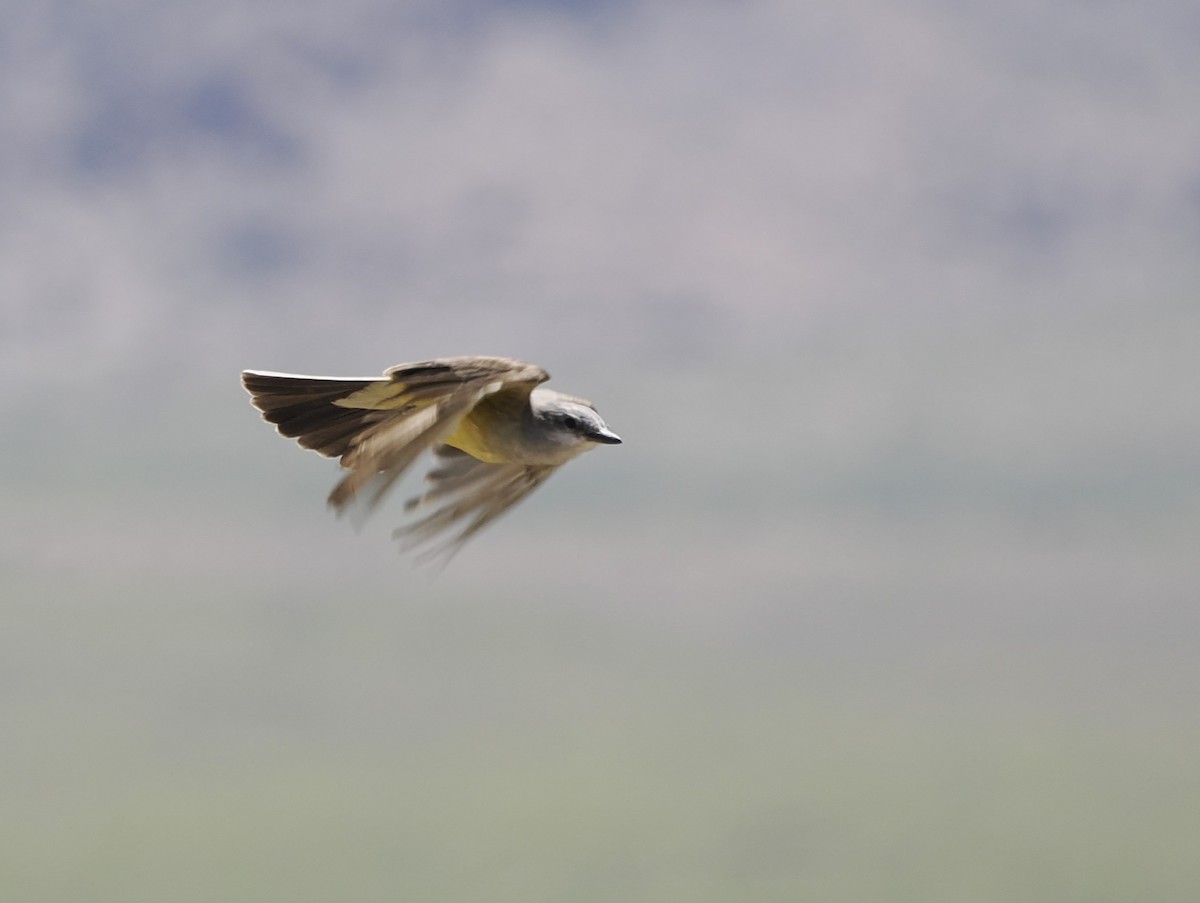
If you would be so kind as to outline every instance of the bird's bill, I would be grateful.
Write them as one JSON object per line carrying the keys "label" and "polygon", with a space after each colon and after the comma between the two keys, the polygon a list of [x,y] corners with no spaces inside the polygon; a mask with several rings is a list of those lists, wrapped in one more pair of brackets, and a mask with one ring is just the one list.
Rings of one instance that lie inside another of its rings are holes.
{"label": "bird's bill", "polygon": [[603,429],[590,433],[589,438],[593,441],[602,444],[622,444],[622,440],[618,435],[607,429]]}

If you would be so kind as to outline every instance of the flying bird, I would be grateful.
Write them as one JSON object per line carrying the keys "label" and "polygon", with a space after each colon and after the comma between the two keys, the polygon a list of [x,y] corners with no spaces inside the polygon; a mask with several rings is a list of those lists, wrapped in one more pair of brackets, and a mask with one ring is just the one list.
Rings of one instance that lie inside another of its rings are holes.
{"label": "flying bird", "polygon": [[424,451],[431,448],[436,461],[426,475],[427,490],[406,502],[404,510],[421,515],[393,533],[406,549],[442,539],[424,554],[452,556],[471,537],[537,488],[559,467],[598,444],[620,444],[622,440],[606,424],[590,402],[543,387],[550,375],[540,366],[506,358],[462,356],[402,364],[387,369],[380,377],[325,377],[247,370],[240,377],[254,405],[279,433],[324,456],[338,458],[347,472],[329,494],[328,503],[340,513],[359,500],[369,512]]}

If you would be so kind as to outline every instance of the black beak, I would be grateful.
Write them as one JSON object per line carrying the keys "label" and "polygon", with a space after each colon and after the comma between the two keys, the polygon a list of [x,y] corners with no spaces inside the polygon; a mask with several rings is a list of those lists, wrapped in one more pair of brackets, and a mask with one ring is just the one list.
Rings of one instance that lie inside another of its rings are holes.
{"label": "black beak", "polygon": [[617,435],[609,430],[605,429],[596,431],[590,434],[588,438],[597,443],[614,445],[618,444],[622,444],[622,439]]}

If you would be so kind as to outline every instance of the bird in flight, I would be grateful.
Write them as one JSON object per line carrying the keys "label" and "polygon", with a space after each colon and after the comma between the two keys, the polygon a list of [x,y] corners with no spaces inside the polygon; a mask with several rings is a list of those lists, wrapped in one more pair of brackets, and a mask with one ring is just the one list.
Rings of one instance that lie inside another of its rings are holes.
{"label": "bird in flight", "polygon": [[393,532],[405,549],[442,539],[424,554],[452,556],[471,537],[537,488],[560,466],[598,444],[621,444],[621,440],[605,423],[591,403],[541,386],[550,376],[539,366],[507,358],[460,356],[396,365],[377,377],[322,377],[249,370],[242,372],[242,382],[256,408],[283,435],[324,456],[338,458],[347,472],[330,493],[328,503],[340,513],[357,500],[370,512],[424,450],[432,449],[436,461],[426,476],[427,490],[406,502],[405,510],[421,516]]}

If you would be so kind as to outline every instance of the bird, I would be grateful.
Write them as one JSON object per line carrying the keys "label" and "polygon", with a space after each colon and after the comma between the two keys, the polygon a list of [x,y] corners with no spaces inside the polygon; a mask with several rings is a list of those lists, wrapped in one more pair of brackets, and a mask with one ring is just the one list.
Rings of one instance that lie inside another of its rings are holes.
{"label": "bird", "polygon": [[435,461],[425,476],[428,489],[405,502],[405,512],[421,515],[393,532],[403,551],[425,546],[420,558],[453,557],[469,539],[535,490],[562,465],[596,446],[622,444],[589,401],[543,387],[550,374],[540,366],[504,357],[458,356],[395,365],[376,377],[328,377],[245,369],[240,377],[254,407],[283,435],[326,457],[337,458],[346,472],[328,496],[328,504],[340,514],[361,502],[369,513],[425,450],[431,450]]}

